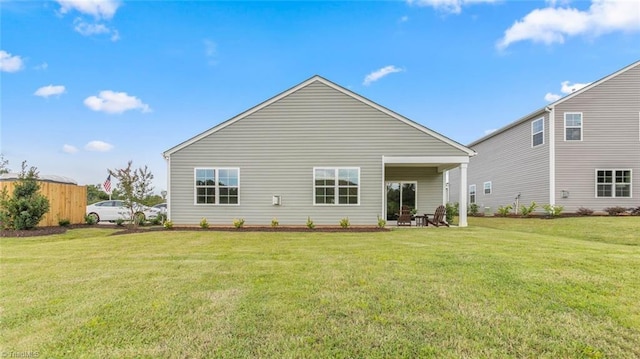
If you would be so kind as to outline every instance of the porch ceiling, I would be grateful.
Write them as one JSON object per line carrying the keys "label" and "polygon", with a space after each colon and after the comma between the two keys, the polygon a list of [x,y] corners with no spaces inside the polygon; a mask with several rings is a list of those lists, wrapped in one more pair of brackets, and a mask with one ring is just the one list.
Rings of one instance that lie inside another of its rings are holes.
{"label": "porch ceiling", "polygon": [[464,163],[469,163],[469,156],[383,156],[383,163],[385,167],[436,167],[440,173],[457,167]]}

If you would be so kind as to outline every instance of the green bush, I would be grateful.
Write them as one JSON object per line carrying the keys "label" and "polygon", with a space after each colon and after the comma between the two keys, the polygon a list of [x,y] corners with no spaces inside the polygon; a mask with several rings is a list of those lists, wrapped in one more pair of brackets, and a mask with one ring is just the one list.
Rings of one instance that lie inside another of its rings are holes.
{"label": "green bush", "polygon": [[350,222],[348,218],[349,217],[344,217],[346,218],[342,218],[339,223],[341,227],[341,228],[346,229],[350,227]]}
{"label": "green bush", "polygon": [[163,225],[165,229],[169,230],[173,229],[173,222],[169,220],[168,220],[164,222]]}
{"label": "green bush", "polygon": [[386,220],[381,217],[378,214],[377,219],[377,227],[380,228],[384,228],[386,225]]}
{"label": "green bush", "polygon": [[445,212],[446,222],[448,223],[452,223],[455,216],[459,215],[459,203],[457,202],[453,204],[449,203],[448,202],[445,206]]}
{"label": "green bush", "polygon": [[513,206],[509,204],[510,205],[500,206],[499,206],[496,214],[497,216],[506,217],[508,216],[513,208]]}
{"label": "green bush", "polygon": [[166,214],[162,213],[160,213],[155,217],[150,219],[149,223],[152,225],[161,225],[166,219]]}
{"label": "green bush", "polygon": [[273,228],[277,228],[279,225],[279,221],[275,218],[273,218],[271,222],[271,227]]}
{"label": "green bush", "polygon": [[234,219],[233,222],[233,226],[237,229],[243,228],[245,221],[242,217],[241,219]]}
{"label": "green bush", "polygon": [[95,216],[88,214],[84,216],[84,220],[86,224],[91,225],[95,225],[97,222],[97,220]]}
{"label": "green bush", "polygon": [[560,215],[564,209],[564,207],[560,205],[555,205],[547,204],[543,206],[549,217],[556,217]]}
{"label": "green bush", "polygon": [[617,206],[613,207],[608,207],[603,210],[608,213],[611,216],[622,215],[620,214],[626,213],[627,209],[623,207]]}
{"label": "green bush", "polygon": [[7,229],[26,230],[35,228],[42,218],[48,211],[50,206],[49,201],[45,196],[39,193],[40,187],[38,183],[38,173],[35,167],[26,170],[26,160],[22,165],[22,171],[10,197],[6,188],[0,194],[0,220],[2,227]]}
{"label": "green bush", "polygon": [[203,217],[200,222],[199,224],[200,228],[204,229],[209,228],[209,224],[206,218]]}
{"label": "green bush", "polygon": [[316,228],[314,223],[309,216],[306,223],[307,228],[312,229]]}
{"label": "green bush", "polygon": [[477,216],[479,212],[479,206],[475,203],[471,204],[470,203],[468,210],[468,214],[471,216]]}
{"label": "green bush", "polygon": [[529,206],[523,205],[520,206],[520,211],[522,216],[527,217],[532,213],[534,212],[537,207],[536,201],[535,203],[533,200]]}
{"label": "green bush", "polygon": [[124,221],[125,223],[124,219],[120,218],[117,218],[115,222],[117,226],[124,226]]}
{"label": "green bush", "polygon": [[71,225],[71,221],[69,219],[65,218],[61,219],[59,219],[58,224],[62,227],[69,227]]}

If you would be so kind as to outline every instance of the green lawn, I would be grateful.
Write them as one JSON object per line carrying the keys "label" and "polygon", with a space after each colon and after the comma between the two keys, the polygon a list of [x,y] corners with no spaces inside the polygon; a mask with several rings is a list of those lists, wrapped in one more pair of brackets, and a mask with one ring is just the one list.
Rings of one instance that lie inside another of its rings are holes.
{"label": "green lawn", "polygon": [[612,218],[528,219],[470,218],[471,227],[407,229],[370,233],[157,232],[112,236],[110,229],[75,229],[63,235],[35,238],[0,238],[1,257],[0,272],[0,340],[2,355],[36,353],[40,358],[149,357],[259,357],[282,358],[470,357],[625,358],[640,357],[640,217]]}

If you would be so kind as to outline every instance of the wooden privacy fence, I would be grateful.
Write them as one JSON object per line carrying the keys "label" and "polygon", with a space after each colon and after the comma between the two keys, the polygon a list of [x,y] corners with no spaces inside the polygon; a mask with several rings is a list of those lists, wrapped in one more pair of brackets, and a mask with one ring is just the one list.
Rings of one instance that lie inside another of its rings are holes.
{"label": "wooden privacy fence", "polygon": [[[49,212],[43,218],[37,226],[58,226],[61,219],[68,219],[73,224],[79,224],[84,223],[84,218],[86,210],[87,198],[87,187],[73,184],[41,181],[38,181],[40,188],[40,193],[48,198],[50,206]],[[17,181],[0,181],[0,191],[6,188],[10,197],[12,194]]]}

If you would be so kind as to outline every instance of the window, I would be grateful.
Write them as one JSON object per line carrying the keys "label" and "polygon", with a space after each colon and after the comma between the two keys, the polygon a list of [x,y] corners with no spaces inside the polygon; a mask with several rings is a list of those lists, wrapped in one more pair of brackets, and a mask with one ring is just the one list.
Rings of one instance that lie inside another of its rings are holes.
{"label": "window", "polygon": [[582,141],[582,113],[565,113],[565,141]]}
{"label": "window", "polygon": [[531,125],[532,141],[532,147],[535,147],[539,145],[544,144],[544,118],[541,118],[536,120],[532,121]]}
{"label": "window", "polygon": [[195,204],[239,204],[239,169],[227,168],[195,168]]}
{"label": "window", "polygon": [[488,181],[490,182],[484,182],[484,194],[491,194],[492,190],[492,182]]}
{"label": "window", "polygon": [[475,204],[476,202],[476,185],[474,184],[469,186],[469,204]]}
{"label": "window", "polygon": [[359,204],[359,176],[360,172],[359,168],[314,168],[314,204],[327,205],[355,205]]}
{"label": "window", "polygon": [[596,197],[631,197],[631,170],[596,170]]}

